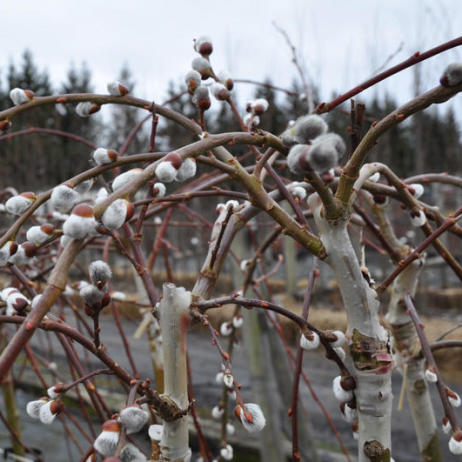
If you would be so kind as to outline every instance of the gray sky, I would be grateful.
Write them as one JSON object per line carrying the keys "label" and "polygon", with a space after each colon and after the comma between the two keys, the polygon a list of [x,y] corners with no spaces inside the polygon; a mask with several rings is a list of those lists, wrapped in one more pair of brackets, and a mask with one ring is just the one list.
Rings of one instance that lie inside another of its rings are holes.
{"label": "gray sky", "polygon": [[[333,91],[343,92],[366,78],[402,45],[402,49],[389,65],[399,62],[418,50],[423,51],[460,34],[462,21],[462,2],[458,0],[277,0],[226,0],[167,0],[134,0],[24,1],[0,0],[1,50],[0,65],[3,69],[12,59],[18,64],[23,49],[29,48],[40,68],[47,68],[54,83],[63,81],[71,62],[78,64],[85,60],[91,70],[97,91],[105,91],[106,82],[116,77],[123,63],[127,61],[137,83],[136,95],[160,101],[165,94],[168,80],[181,78],[189,68],[191,60],[195,55],[192,48],[192,39],[206,33],[214,39],[212,60],[215,70],[228,69],[232,76],[260,80],[269,75],[275,84],[287,87],[295,75],[289,50],[284,40],[271,24],[274,20],[288,32],[296,46],[309,75],[321,89],[322,100],[327,100]],[[462,59],[462,49],[435,58],[423,64],[423,90],[436,85],[443,69],[449,62]],[[392,77],[375,91],[389,91],[402,103],[412,93],[412,70],[407,70],[400,76]]]}

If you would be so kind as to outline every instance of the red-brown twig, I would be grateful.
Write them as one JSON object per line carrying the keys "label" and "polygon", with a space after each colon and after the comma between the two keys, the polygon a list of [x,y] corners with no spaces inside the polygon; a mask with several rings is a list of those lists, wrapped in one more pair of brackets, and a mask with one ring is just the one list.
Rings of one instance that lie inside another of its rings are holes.
{"label": "red-brown twig", "polygon": [[316,113],[323,113],[331,110],[347,100],[360,93],[366,89],[391,76],[407,68],[447,50],[458,46],[462,45],[462,36],[431,49],[423,53],[415,52],[410,58],[367,80],[345,93],[336,98],[328,103],[321,103],[316,109]]}

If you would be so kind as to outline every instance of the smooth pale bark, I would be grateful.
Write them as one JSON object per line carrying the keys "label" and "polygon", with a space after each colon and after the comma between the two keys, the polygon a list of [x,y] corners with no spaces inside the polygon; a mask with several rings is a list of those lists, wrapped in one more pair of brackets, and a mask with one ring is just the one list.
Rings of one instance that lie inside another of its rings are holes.
{"label": "smooth pale bark", "polygon": [[371,288],[363,275],[347,230],[347,222],[343,220],[329,222],[323,218],[319,197],[314,193],[309,199],[309,204],[313,213],[321,238],[328,255],[326,261],[331,267],[337,280],[347,314],[351,341],[350,348],[353,360],[356,383],[355,393],[357,404],[359,423],[359,437],[358,458],[359,462],[389,462],[391,455],[391,406],[392,402],[391,381],[391,357],[388,344],[388,333],[380,324],[378,315],[379,303],[376,292]]}
{"label": "smooth pale bark", "polygon": [[[159,305],[160,327],[163,339],[164,383],[164,394],[171,399],[182,409],[186,409],[188,405],[187,384],[187,365],[186,354],[187,350],[186,341],[189,318],[188,312],[191,301],[191,293],[181,287],[177,288],[174,284],[166,283],[163,287],[163,297]],[[187,414],[174,422],[164,422],[161,446],[162,461],[183,462],[189,462],[191,455],[189,447],[188,425]]]}
{"label": "smooth pale bark", "polygon": [[407,395],[413,419],[421,457],[423,462],[438,462],[442,461],[438,438],[437,426],[433,407],[424,371],[425,362],[420,353],[420,345],[414,325],[410,320],[403,299],[405,294],[410,293],[413,297],[415,293],[423,261],[419,259],[411,263],[394,281],[388,310],[387,319],[390,323],[393,335],[394,347],[397,354],[399,364],[403,366],[403,371],[406,375],[405,379]]}

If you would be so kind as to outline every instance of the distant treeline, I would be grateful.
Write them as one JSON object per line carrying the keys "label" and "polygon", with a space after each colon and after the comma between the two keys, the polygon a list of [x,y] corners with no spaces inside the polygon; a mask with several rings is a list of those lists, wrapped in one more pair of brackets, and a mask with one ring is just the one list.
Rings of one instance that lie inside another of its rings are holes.
{"label": "distant treeline", "polygon": [[[380,140],[369,159],[386,163],[401,176],[408,176],[417,172],[458,172],[462,171],[460,135],[452,108],[443,112],[431,109],[388,131]],[[13,186],[19,190],[40,190],[64,181],[79,172],[88,168],[91,150],[88,146],[66,137],[37,134],[0,139],[0,187]],[[145,114],[137,109],[119,106],[103,109],[108,117],[97,114],[89,118],[79,118],[71,106],[57,105],[37,108],[15,118],[9,134],[32,127],[54,129],[73,134],[88,140],[96,145],[120,149],[131,131]],[[25,51],[20,63],[11,63],[7,69],[0,69],[0,109],[10,108],[9,90],[15,87],[33,90],[37,96],[58,93],[92,92],[91,71],[84,64],[80,67],[70,66],[65,82],[53,85],[47,72],[39,69],[30,52]],[[295,80],[290,89],[295,95],[276,92],[270,87],[256,87],[255,96],[267,98],[271,107],[262,117],[261,128],[276,133],[281,133],[290,121],[306,113],[306,105],[299,95],[302,90]],[[156,148],[164,150],[180,146],[195,140],[187,131],[163,120],[159,127]],[[206,116],[208,130],[214,133],[240,129],[225,103],[214,102],[212,111]],[[397,102],[389,95],[366,102],[366,114],[364,130],[375,120],[379,119],[397,107]],[[344,105],[327,116],[331,130],[340,134],[349,143],[349,104]],[[140,131],[130,146],[128,153],[144,152],[148,149],[150,124],[146,123],[145,129]],[[192,118],[196,117],[197,113],[189,95],[184,95],[172,102],[171,107]],[[130,70],[125,65],[120,72],[119,79],[136,95],[136,91]],[[170,82],[166,100],[185,91],[185,85],[181,82]],[[237,95],[239,90],[237,85],[234,91]]]}

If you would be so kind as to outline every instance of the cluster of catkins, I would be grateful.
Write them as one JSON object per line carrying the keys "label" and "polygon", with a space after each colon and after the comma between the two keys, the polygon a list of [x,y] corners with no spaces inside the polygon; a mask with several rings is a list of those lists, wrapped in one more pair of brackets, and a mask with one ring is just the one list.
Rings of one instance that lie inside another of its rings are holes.
{"label": "cluster of catkins", "polygon": [[[213,51],[213,45],[210,37],[202,36],[194,41],[194,49],[200,56],[195,57],[191,64],[192,69],[187,72],[185,76],[185,80],[188,91],[192,96],[193,103],[202,111],[209,109],[211,105],[209,90],[218,101],[227,101],[234,86],[233,81],[225,70],[215,75],[210,62],[210,56]],[[211,77],[215,82],[208,87],[202,83]]]}
{"label": "cluster of catkins", "polygon": [[334,133],[328,133],[328,125],[319,115],[307,115],[301,117],[293,123],[282,135],[282,141],[290,150],[287,159],[288,166],[292,173],[301,176],[310,171],[314,170],[321,174],[325,173],[337,166],[342,156],[345,154],[346,148],[344,141],[340,136]]}
{"label": "cluster of catkins", "polygon": [[[126,405],[116,416],[111,419],[103,422],[101,432],[95,440],[93,446],[96,452],[105,457],[109,457],[113,456],[116,450],[122,428],[129,434],[133,434],[142,430],[147,424],[149,420],[149,413],[137,404]],[[63,409],[61,397],[69,388],[60,382],[47,390],[48,396],[27,403],[26,407],[26,411],[29,416],[35,419],[39,419],[43,424],[51,424]],[[137,447],[128,442],[122,449],[117,460],[124,462],[146,462],[147,458]],[[149,435],[152,441],[160,441],[162,430],[162,425],[151,425],[149,428]],[[97,461],[94,454],[87,459],[88,462]]]}

